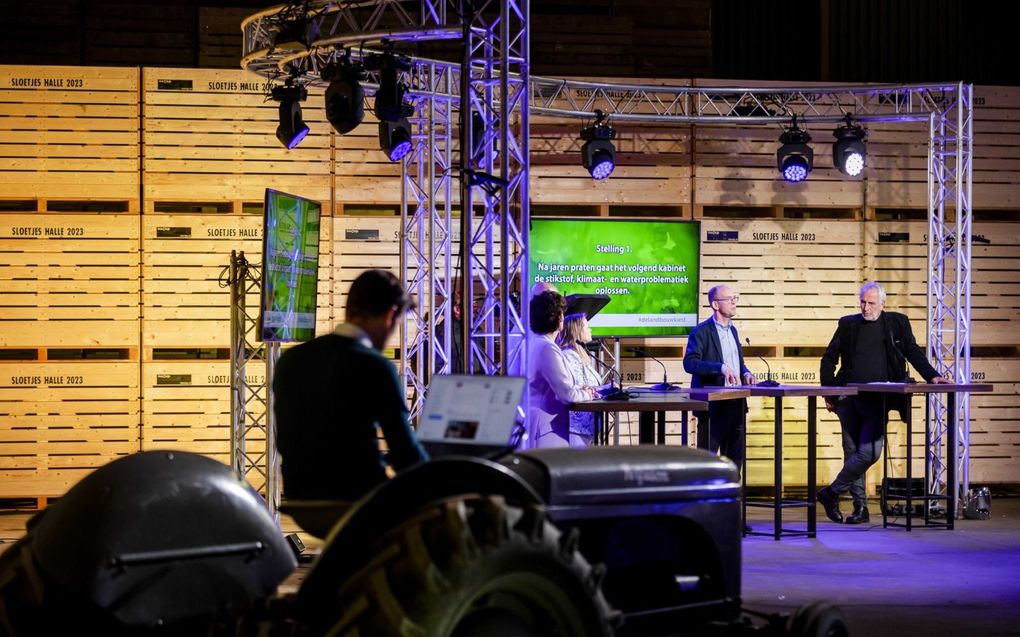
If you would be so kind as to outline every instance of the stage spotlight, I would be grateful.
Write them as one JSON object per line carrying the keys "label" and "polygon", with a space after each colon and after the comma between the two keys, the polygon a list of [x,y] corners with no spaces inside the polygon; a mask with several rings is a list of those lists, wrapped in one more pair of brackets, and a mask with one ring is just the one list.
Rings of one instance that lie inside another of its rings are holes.
{"label": "stage spotlight", "polygon": [[397,122],[379,121],[379,140],[380,148],[384,151],[391,162],[401,161],[412,149],[411,130],[410,124],[406,118],[400,118]]}
{"label": "stage spotlight", "polygon": [[791,126],[780,137],[781,146],[777,151],[777,167],[784,178],[790,182],[799,182],[805,180],[813,167],[813,152],[808,144],[811,140],[810,135],[805,131],[798,129],[795,115]]}
{"label": "stage spotlight", "polygon": [[852,177],[859,176],[865,167],[866,153],[866,147],[865,138],[867,134],[862,127],[853,124],[849,112],[846,116],[846,124],[835,129],[832,135],[838,140],[833,143],[833,164],[842,173]]}
{"label": "stage spotlight", "polygon": [[332,78],[324,94],[326,117],[335,130],[341,134],[345,134],[355,129],[364,120],[364,91],[360,83],[362,73],[360,68],[348,64],[335,69],[332,73]]}
{"label": "stage spotlight", "polygon": [[601,180],[610,176],[615,168],[615,147],[611,141],[615,136],[615,131],[607,124],[605,114],[600,110],[595,110],[596,121],[593,126],[582,129],[580,138],[586,140],[581,149],[582,157],[582,164],[594,179]]}
{"label": "stage spotlight", "polygon": [[300,86],[294,86],[289,80],[287,85],[274,87],[272,91],[272,98],[280,103],[279,110],[279,125],[276,132],[277,139],[288,149],[292,149],[298,145],[309,132],[309,128],[303,121],[302,112],[300,102],[306,99],[307,95],[306,87]]}
{"label": "stage spotlight", "polygon": [[379,71],[379,82],[378,89],[375,95],[374,113],[380,121],[396,122],[412,113],[414,108],[404,102],[404,94],[407,87],[399,81],[399,72],[410,69],[410,62],[404,58],[399,58],[389,53],[379,55],[366,56],[365,63],[366,68]]}

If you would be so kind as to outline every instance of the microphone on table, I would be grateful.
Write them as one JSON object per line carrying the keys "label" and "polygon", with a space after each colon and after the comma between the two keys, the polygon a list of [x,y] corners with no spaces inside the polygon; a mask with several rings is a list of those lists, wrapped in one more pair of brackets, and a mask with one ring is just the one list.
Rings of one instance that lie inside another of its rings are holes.
{"label": "microphone on table", "polygon": [[[768,387],[774,387],[779,386],[778,382],[772,379],[770,367],[765,358],[758,354],[757,357],[766,365],[767,373],[767,379],[757,382],[757,386]],[[745,337],[745,341],[750,348],[751,345],[749,338]]]}
{"label": "microphone on table", "polygon": [[[616,368],[605,363],[594,356],[590,356],[591,360],[606,369],[611,373],[616,375],[619,381],[618,387],[612,387],[603,394],[600,394],[600,397],[605,400],[626,400],[630,399],[630,394],[623,389],[622,375]],[[589,345],[580,340],[574,341],[581,346],[586,348]],[[612,378],[610,383],[612,386]]]}
{"label": "microphone on table", "polygon": [[629,351],[651,359],[658,363],[663,369],[663,382],[651,385],[650,389],[657,391],[669,391],[675,389],[675,385],[668,383],[666,367],[660,360],[652,355],[642,348],[634,347],[629,347]]}

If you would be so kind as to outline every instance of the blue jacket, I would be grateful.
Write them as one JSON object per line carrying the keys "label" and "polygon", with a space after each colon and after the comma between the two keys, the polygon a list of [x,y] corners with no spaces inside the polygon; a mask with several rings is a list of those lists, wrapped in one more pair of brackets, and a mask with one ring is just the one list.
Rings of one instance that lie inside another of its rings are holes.
{"label": "blue jacket", "polygon": [[[722,373],[723,362],[720,339],[713,318],[709,317],[694,328],[688,338],[687,346],[683,362],[685,371],[692,375],[691,387],[696,388],[707,386],[725,386],[725,379]],[[731,325],[731,332],[734,337],[739,357],[739,366],[738,375],[743,382],[743,376],[751,371],[745,365],[739,338],[735,326]]]}

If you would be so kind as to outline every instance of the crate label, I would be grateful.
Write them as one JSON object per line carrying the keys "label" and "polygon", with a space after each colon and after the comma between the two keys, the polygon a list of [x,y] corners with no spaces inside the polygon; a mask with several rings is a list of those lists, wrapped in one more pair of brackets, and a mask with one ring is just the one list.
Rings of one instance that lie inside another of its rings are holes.
{"label": "crate label", "polygon": [[707,241],[739,241],[739,231],[707,231]]}
{"label": "crate label", "polygon": [[245,238],[260,238],[261,227],[246,228],[226,227],[211,227],[206,229],[206,236],[213,238],[234,238],[238,237]]}
{"label": "crate label", "polygon": [[156,238],[172,238],[191,237],[191,227],[157,227],[156,232]]}
{"label": "crate label", "polygon": [[753,232],[751,240],[757,242],[812,242],[816,241],[817,237],[815,233],[801,232]]}
{"label": "crate label", "polygon": [[80,386],[84,385],[84,375],[12,375],[10,378],[10,385],[15,386]]}
{"label": "crate label", "polygon": [[[211,374],[207,376],[207,385],[229,385],[231,382],[231,375],[222,374],[216,375]],[[264,375],[245,375],[245,384],[250,387],[264,386],[265,380]]]}
{"label": "crate label", "polygon": [[909,232],[879,232],[879,243],[909,243]]}
{"label": "crate label", "polygon": [[264,93],[268,93],[272,86],[271,83],[252,81],[207,81],[207,91],[249,92]]}
{"label": "crate label", "polygon": [[171,385],[191,385],[192,374],[156,374],[156,386]]}
{"label": "crate label", "polygon": [[14,226],[10,228],[11,236],[20,237],[52,237],[56,238],[71,237],[82,237],[86,236],[85,229],[83,226]]}
{"label": "crate label", "polygon": [[35,78],[27,77],[10,77],[10,86],[18,88],[81,88],[85,87],[85,82],[83,78],[56,77]]}
{"label": "crate label", "polygon": [[345,240],[350,241],[380,241],[380,231],[377,229],[353,229],[349,228],[345,230]]}
{"label": "crate label", "polygon": [[178,79],[174,80],[166,79],[157,79],[157,90],[176,90],[191,91],[193,88],[193,84],[192,80],[184,80]]}

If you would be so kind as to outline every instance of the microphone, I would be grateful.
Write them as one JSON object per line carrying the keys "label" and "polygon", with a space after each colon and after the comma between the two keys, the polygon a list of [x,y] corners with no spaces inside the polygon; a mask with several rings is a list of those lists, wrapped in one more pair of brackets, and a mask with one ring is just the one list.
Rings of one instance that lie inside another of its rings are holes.
{"label": "microphone", "polygon": [[[591,360],[598,364],[611,373],[616,375],[619,381],[618,387],[607,390],[606,393],[599,395],[603,400],[629,400],[630,394],[623,389],[622,375],[616,368],[605,363],[594,356],[590,356]],[[589,345],[580,340],[575,340],[577,344],[587,349]],[[612,386],[612,379],[610,383]]]}
{"label": "microphone", "polygon": [[[757,382],[757,386],[768,387],[774,387],[779,386],[778,382],[772,379],[770,367],[766,360],[760,354],[756,356],[766,365],[767,373],[767,379]],[[749,338],[745,336],[745,341],[750,348],[751,345]]]}
{"label": "microphone", "polygon": [[657,391],[669,391],[675,389],[674,385],[668,382],[667,377],[667,373],[665,365],[660,360],[653,356],[644,349],[635,347],[631,347],[627,349],[632,352],[651,359],[658,363],[663,369],[663,382],[651,385],[650,389]]}

